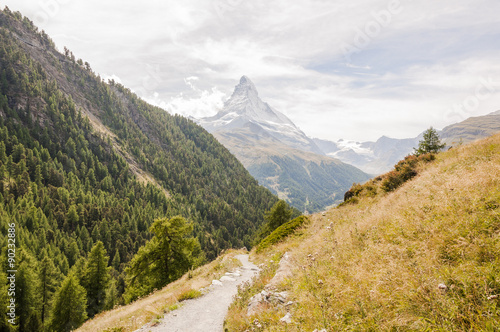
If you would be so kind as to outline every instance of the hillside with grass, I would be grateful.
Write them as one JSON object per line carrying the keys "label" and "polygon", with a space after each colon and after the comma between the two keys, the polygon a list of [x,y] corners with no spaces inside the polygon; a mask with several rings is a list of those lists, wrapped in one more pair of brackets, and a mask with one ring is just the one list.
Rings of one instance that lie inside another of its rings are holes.
{"label": "hillside with grass", "polygon": [[[350,202],[321,214],[312,215],[309,222],[303,224],[284,240],[252,254],[254,261],[263,267],[260,277],[250,286],[243,287],[229,311],[225,326],[228,331],[396,331],[498,331],[500,324],[500,134],[468,145],[463,145],[438,154],[433,158],[422,157],[404,161],[392,172],[358,187],[349,198]],[[248,304],[260,292],[269,298],[269,289],[265,287],[279,267],[279,259],[286,253],[289,275],[275,287],[274,292],[286,292],[288,304],[264,302],[248,316]],[[394,188],[387,186],[400,176],[407,177]],[[411,169],[410,176],[403,169]]]}

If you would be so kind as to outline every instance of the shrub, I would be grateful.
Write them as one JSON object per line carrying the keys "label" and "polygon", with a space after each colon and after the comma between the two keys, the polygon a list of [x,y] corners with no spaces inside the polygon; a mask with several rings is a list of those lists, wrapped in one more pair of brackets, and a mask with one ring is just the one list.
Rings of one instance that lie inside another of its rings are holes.
{"label": "shrub", "polygon": [[287,237],[291,234],[299,227],[309,220],[306,216],[300,216],[280,226],[276,229],[269,235],[261,241],[257,247],[257,253],[264,249],[278,242]]}
{"label": "shrub", "polygon": [[417,156],[413,155],[409,155],[395,165],[394,170],[386,174],[382,183],[381,187],[385,192],[389,192],[395,190],[404,183],[417,175],[417,171],[416,169],[419,162],[423,162],[427,163],[435,159],[435,155],[430,153]]}

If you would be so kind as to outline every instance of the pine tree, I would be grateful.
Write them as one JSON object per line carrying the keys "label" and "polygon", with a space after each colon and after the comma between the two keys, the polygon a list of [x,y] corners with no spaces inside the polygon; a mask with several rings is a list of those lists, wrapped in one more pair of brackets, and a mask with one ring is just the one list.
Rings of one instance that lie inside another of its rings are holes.
{"label": "pine tree", "polygon": [[68,263],[70,267],[73,266],[78,259],[80,255],[80,251],[78,247],[77,241],[74,238],[70,240],[70,242],[69,247],[66,255],[68,259]]}
{"label": "pine tree", "polygon": [[106,290],[105,295],[105,299],[104,310],[108,310],[113,309],[116,303],[117,303],[118,295],[116,280],[112,278],[112,280],[109,284],[108,288]]}
{"label": "pine tree", "polygon": [[65,279],[56,293],[54,297],[54,301],[51,313],[51,322],[50,326],[53,331],[70,331],[80,326],[87,319],[86,306],[86,302],[87,302],[85,289],[78,283],[78,280],[74,274],[70,273]]}
{"label": "pine tree", "polygon": [[436,130],[432,127],[431,127],[425,131],[423,135],[423,140],[420,140],[418,148],[414,148],[414,154],[417,156],[428,153],[437,153],[443,149],[446,145],[445,143],[441,143],[439,136]]}
{"label": "pine tree", "polygon": [[103,309],[105,297],[105,293],[110,279],[109,270],[107,263],[109,259],[106,253],[106,249],[101,241],[98,241],[93,247],[88,257],[87,263],[84,271],[83,284],[87,292],[88,305],[87,310],[90,318]]}
{"label": "pine tree", "polygon": [[75,205],[71,205],[68,211],[66,218],[71,231],[75,230],[75,229],[79,222],[79,216],[77,212],[76,207]]}
{"label": "pine tree", "polygon": [[198,240],[190,235],[193,229],[193,225],[180,216],[169,219],[167,218],[156,219],[150,229],[155,236],[143,246],[130,262],[129,267],[126,272],[129,278],[129,301],[137,296],[146,294],[155,288],[161,288],[170,282],[180,277],[202,259],[201,250]]}
{"label": "pine tree", "polygon": [[271,232],[278,227],[283,224],[289,221],[292,215],[292,209],[290,209],[287,203],[283,200],[279,200],[271,209],[265,212],[265,219],[268,223],[269,229]]}
{"label": "pine tree", "polygon": [[112,261],[112,265],[115,270],[119,271],[120,264],[121,262],[120,255],[118,249],[116,249],[115,252],[115,254]]}
{"label": "pine tree", "polygon": [[23,261],[18,268],[16,278],[16,314],[18,318],[18,332],[27,331],[38,331],[41,327],[40,318],[37,311],[37,307],[39,303],[36,291],[38,284],[32,270],[32,268],[28,265],[32,265],[32,259],[29,258],[30,264],[27,261]]}
{"label": "pine tree", "polygon": [[42,326],[44,323],[46,318],[47,318],[50,306],[50,302],[55,291],[60,278],[58,273],[53,262],[49,257],[45,256],[42,261],[38,272],[38,276],[40,283],[40,285],[38,289],[41,303],[41,316]]}

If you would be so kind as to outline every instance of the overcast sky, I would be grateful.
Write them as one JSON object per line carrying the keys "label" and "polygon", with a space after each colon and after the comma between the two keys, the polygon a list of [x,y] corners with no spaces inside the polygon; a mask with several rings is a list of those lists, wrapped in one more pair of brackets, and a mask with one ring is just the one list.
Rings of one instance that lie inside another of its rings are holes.
{"label": "overcast sky", "polygon": [[286,115],[309,136],[333,140],[341,138],[360,141],[374,140],[383,135],[398,138],[414,137],[430,126],[440,128],[472,116],[483,115],[500,109],[500,0],[287,0],[188,0],[176,1],[154,0],[135,1],[125,0],[4,0],[0,3],[27,16],[50,35],[60,50],[66,45],[77,57],[89,62],[94,70],[103,77],[116,79],[145,99],[173,113],[201,117],[215,114],[229,96],[242,75],[247,75],[255,84],[262,99]]}

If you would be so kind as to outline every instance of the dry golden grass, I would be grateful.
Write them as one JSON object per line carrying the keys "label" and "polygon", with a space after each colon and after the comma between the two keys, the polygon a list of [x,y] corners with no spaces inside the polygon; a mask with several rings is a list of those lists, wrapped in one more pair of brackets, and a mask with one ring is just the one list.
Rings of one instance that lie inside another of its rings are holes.
{"label": "dry golden grass", "polygon": [[213,279],[218,279],[227,272],[232,270],[242,264],[233,256],[244,253],[242,250],[230,250],[215,260],[195,270],[185,274],[183,277],[148,296],[140,299],[128,305],[118,307],[112,310],[101,313],[76,330],[81,332],[116,331],[124,332],[133,331],[150,322],[161,317],[180,300],[193,290],[197,290],[209,286]]}
{"label": "dry golden grass", "polygon": [[[261,321],[262,328],[251,327],[257,331],[312,331],[316,329],[359,331],[500,331],[500,284],[500,134],[490,138],[440,154],[433,163],[422,166],[418,176],[391,193],[361,198],[357,205],[349,205],[328,211],[325,215],[313,215],[311,224],[300,238],[295,237],[260,254],[261,260],[278,252],[290,251],[293,257],[294,275],[284,287],[298,304],[291,308],[294,323],[286,325],[277,318],[283,313],[271,315],[272,308],[254,317]],[[240,324],[229,316],[234,331],[243,331],[253,324],[239,312],[233,312],[245,322]]]}

